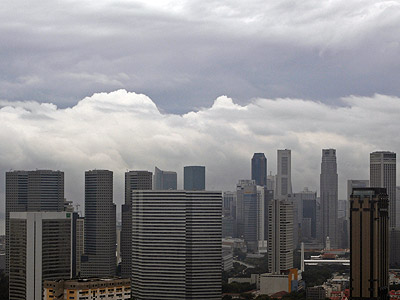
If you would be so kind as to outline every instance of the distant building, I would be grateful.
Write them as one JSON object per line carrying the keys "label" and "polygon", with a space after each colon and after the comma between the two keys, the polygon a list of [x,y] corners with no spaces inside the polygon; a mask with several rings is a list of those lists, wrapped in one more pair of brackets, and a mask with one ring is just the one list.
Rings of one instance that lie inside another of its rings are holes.
{"label": "distant building", "polygon": [[76,255],[77,259],[76,260],[76,274],[79,275],[81,271],[81,258],[84,252],[84,217],[78,217],[76,221]]}
{"label": "distant building", "polygon": [[388,196],[384,188],[354,188],[351,197],[351,212],[350,219],[351,237],[350,278],[350,295],[351,299],[388,299],[389,277],[389,241]]}
{"label": "distant building", "polygon": [[221,242],[221,230],[222,196],[220,192],[198,191],[159,191],[133,190],[132,195],[132,267],[132,297],[137,300],[148,299],[200,299],[221,300],[222,253]]}
{"label": "distant building", "polygon": [[125,173],[125,202],[122,206],[122,213],[121,236],[120,235],[121,244],[120,248],[121,252],[121,276],[124,278],[130,278],[132,266],[131,263],[132,256],[131,252],[132,232],[132,190],[152,190],[152,173],[148,171],[129,171]]}
{"label": "distant building", "polygon": [[73,230],[72,213],[68,212],[11,212],[9,216],[10,234],[9,285],[10,300],[19,300],[23,299],[36,300],[41,300],[43,296],[42,293],[43,289],[42,284],[43,280],[57,279],[67,279],[72,277],[72,259],[73,253],[72,242]]}
{"label": "distant building", "polygon": [[262,186],[266,186],[267,184],[267,159],[264,154],[265,153],[254,153],[254,154],[251,160],[251,179],[255,181],[257,185]]}
{"label": "distant building", "polygon": [[95,299],[114,300],[118,299],[120,300],[131,299],[131,284],[130,279],[111,278],[107,279],[94,278],[92,279],[64,280],[45,280],[43,284],[44,290],[44,300],[56,299],[59,300],[82,300]]}
{"label": "distant building", "polygon": [[320,200],[322,216],[322,241],[325,241],[328,236],[331,242],[332,247],[336,248],[338,245],[338,235],[337,230],[338,224],[338,176],[337,172],[336,149],[322,149],[322,156],[320,180]]}
{"label": "distant building", "polygon": [[185,166],[184,169],[184,190],[205,190],[205,166]]}
{"label": "distant building", "polygon": [[389,202],[389,227],[396,227],[396,153],[387,151],[378,151],[370,154],[370,187],[377,187],[386,188],[388,196]]}
{"label": "distant building", "polygon": [[236,192],[227,191],[223,193],[223,215],[226,216],[231,216],[234,218],[236,218]]}
{"label": "distant building", "polygon": [[269,219],[268,242],[268,259],[269,271],[273,274],[281,274],[282,271],[286,271],[293,268],[293,206],[292,202],[285,200],[272,200],[269,205],[268,215]]}
{"label": "distant building", "polygon": [[277,169],[278,171],[276,177],[276,188],[274,197],[275,199],[284,200],[287,198],[287,195],[292,193],[291,170],[291,150],[286,149],[284,150],[277,150]]}
{"label": "distant building", "polygon": [[260,286],[260,295],[270,295],[272,296],[277,293],[282,292],[289,293],[293,291],[298,291],[298,269],[291,268],[286,274],[274,274],[268,273],[260,274],[259,278]]}
{"label": "distant building", "polygon": [[153,184],[154,190],[176,190],[177,188],[177,173],[172,171],[165,171],[158,169],[160,168],[155,167],[154,178]]}
{"label": "distant building", "polygon": [[85,231],[84,254],[81,259],[81,277],[110,277],[115,276],[116,272],[116,207],[113,201],[113,172],[106,170],[91,170],[85,172]]}
{"label": "distant building", "polygon": [[[316,200],[317,196],[316,192],[310,191],[306,187],[302,192],[301,192],[288,195],[288,200],[293,202],[294,206],[294,222],[296,221],[298,224],[294,223],[294,240],[296,249],[299,245],[299,242],[304,241],[308,241],[316,238],[317,223],[316,206]],[[298,236],[296,236],[296,231],[297,233]]]}

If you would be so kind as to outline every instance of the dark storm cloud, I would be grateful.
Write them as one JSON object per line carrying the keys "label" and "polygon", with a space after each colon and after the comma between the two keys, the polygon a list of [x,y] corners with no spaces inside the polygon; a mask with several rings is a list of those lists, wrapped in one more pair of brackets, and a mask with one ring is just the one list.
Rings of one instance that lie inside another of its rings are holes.
{"label": "dark storm cloud", "polygon": [[17,1],[5,4],[0,11],[0,98],[11,100],[30,100],[53,102],[61,107],[72,106],[80,99],[97,91],[111,91],[121,88],[148,94],[162,110],[181,113],[212,104],[211,100],[222,94],[228,94],[243,104],[253,97],[298,97],[338,104],[337,98],[353,94],[369,96],[378,93],[400,95],[399,61],[399,29],[400,24],[399,3],[391,1],[267,1],[166,1],[92,1]]}

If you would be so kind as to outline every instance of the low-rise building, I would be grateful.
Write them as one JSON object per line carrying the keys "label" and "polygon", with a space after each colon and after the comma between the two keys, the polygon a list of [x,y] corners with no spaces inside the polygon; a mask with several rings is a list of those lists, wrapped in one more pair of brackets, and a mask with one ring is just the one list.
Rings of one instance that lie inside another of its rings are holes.
{"label": "low-rise building", "polygon": [[43,286],[44,287],[43,300],[92,300],[96,299],[107,300],[120,300],[131,299],[131,288],[130,279],[113,278],[107,279],[100,279],[95,279],[61,280],[57,281],[44,281]]}

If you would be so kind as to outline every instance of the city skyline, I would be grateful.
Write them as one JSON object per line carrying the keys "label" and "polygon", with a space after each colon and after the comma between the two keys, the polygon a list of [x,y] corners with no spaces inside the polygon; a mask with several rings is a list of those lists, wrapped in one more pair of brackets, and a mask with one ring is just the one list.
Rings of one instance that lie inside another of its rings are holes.
{"label": "city skyline", "polygon": [[[181,174],[178,169],[177,171],[178,175],[178,190],[183,188],[183,177],[183,171]],[[339,199],[343,198],[344,199],[348,198],[344,196],[346,192],[347,194],[347,189],[343,190],[343,185],[342,183],[342,187],[339,188]],[[115,200],[114,201],[118,206],[122,204],[122,201],[119,201],[119,197],[115,195],[119,195],[120,191],[117,191],[114,195]],[[71,199],[70,197],[66,196],[68,200],[73,201],[74,205],[78,204],[81,205],[83,204],[83,201],[78,201],[75,199]],[[235,190],[235,189],[236,188],[232,187],[230,189],[214,188],[208,189],[211,190],[218,190],[222,191]],[[338,170],[339,178],[343,181],[346,186],[348,178],[341,178],[340,170]],[[251,163],[249,164],[248,162],[249,166],[249,174],[242,177],[245,178],[251,178]],[[292,192],[294,193],[299,192],[304,188],[294,188]],[[310,190],[314,190],[316,191],[318,190],[311,185],[306,185]],[[115,186],[119,186],[121,182],[115,182],[114,184],[114,188],[115,190]],[[297,179],[302,179],[300,178],[294,178],[293,182],[296,187],[296,183]],[[68,183],[65,184],[65,189],[68,190]],[[214,187],[216,186],[215,182],[214,184],[209,184]],[[1,210],[0,208],[0,220],[1,218]],[[364,176],[364,177],[367,175],[360,175],[361,177]],[[270,158],[271,159],[271,155],[268,155]],[[340,156],[339,154],[339,159],[337,160],[340,160]],[[78,183],[79,186],[82,183]],[[248,158],[250,157],[247,158],[248,160],[252,157]],[[209,171],[205,172],[208,174]],[[1,230],[1,225],[0,227],[0,232]],[[68,177],[68,173],[66,176]],[[1,173],[0,176],[1,178]]]}

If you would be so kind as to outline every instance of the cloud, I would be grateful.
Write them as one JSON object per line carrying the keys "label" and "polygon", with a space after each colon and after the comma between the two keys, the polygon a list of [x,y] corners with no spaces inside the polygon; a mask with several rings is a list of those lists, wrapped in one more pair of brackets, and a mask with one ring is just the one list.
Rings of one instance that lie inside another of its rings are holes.
{"label": "cloud", "polygon": [[[250,178],[250,160],[254,152],[264,152],[268,159],[268,170],[274,174],[276,170],[276,150],[285,148],[292,149],[292,178],[294,191],[300,191],[306,186],[313,190],[318,190],[322,148],[337,148],[340,197],[346,198],[346,179],[369,179],[369,153],[378,150],[388,150],[398,152],[400,141],[396,139],[400,122],[400,98],[377,94],[372,97],[362,97],[352,96],[341,99],[343,106],[332,106],[318,102],[299,99],[253,99],[245,105],[238,104],[226,96],[217,97],[212,106],[180,115],[161,112],[148,96],[122,90],[107,93],[98,93],[85,98],[70,108],[61,108],[49,103],[0,101],[0,122],[2,126],[0,133],[0,169],[4,171],[12,169],[57,169],[65,171],[67,199],[83,204],[84,194],[84,170],[103,168],[114,171],[115,202],[121,204],[123,200],[124,174],[126,170],[154,170],[154,166],[178,172],[178,186],[182,186],[182,172],[185,165],[206,165],[207,189],[234,190],[238,180]],[[4,173],[0,173],[0,190],[4,191]]]}
{"label": "cloud", "polygon": [[31,100],[54,103],[62,108],[74,106],[79,100],[98,91],[110,92],[119,89],[133,90],[149,95],[161,110],[173,113],[186,113],[196,108],[212,106],[212,99],[227,93],[239,104],[245,104],[249,98],[302,98],[336,104],[336,99],[354,94],[368,97],[376,93],[400,96],[399,61],[399,45],[400,5],[397,1],[359,0],[318,1],[312,0],[299,1],[286,0],[266,1],[186,1],[182,0],[136,1],[119,0],[85,1],[66,0],[56,1],[38,1],[16,0],[5,3],[0,11],[0,98],[12,101]]}

